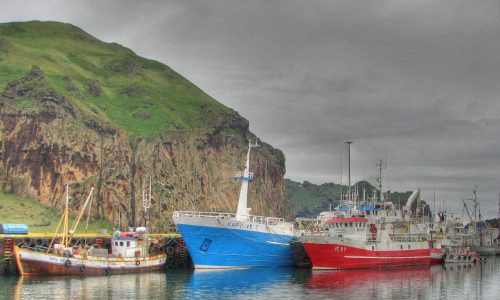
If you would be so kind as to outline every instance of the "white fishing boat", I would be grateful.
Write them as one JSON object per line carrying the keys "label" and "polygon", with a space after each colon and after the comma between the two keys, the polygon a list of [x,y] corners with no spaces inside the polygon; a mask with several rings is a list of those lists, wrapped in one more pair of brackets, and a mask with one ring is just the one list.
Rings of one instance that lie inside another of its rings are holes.
{"label": "white fishing boat", "polygon": [[[150,239],[146,227],[140,227],[124,232],[115,232],[111,240],[111,249],[104,249],[93,246],[80,245],[76,246],[70,246],[70,242],[92,194],[92,189],[74,225],[70,228],[68,224],[68,211],[69,193],[67,187],[64,213],[48,248],[44,249],[14,246],[14,253],[19,274],[23,276],[68,275],[105,275],[147,272],[164,269],[167,256],[163,253],[150,254],[151,246],[155,244],[155,239]],[[58,234],[61,223],[63,227],[62,231]]]}

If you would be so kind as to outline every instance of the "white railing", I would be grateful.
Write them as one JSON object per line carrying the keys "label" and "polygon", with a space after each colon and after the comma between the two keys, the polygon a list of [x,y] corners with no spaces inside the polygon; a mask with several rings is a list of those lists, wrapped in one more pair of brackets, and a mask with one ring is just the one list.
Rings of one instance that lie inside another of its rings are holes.
{"label": "white railing", "polygon": [[390,238],[394,241],[401,242],[422,242],[430,240],[427,234],[417,233],[391,233],[393,234],[389,234]]}
{"label": "white railing", "polygon": [[[203,218],[226,219],[236,219],[236,214],[215,212],[205,212],[183,211],[175,211],[172,217],[194,218]],[[245,221],[261,224],[272,225],[277,225],[285,222],[284,218],[267,217],[263,216],[259,216],[247,215]]]}

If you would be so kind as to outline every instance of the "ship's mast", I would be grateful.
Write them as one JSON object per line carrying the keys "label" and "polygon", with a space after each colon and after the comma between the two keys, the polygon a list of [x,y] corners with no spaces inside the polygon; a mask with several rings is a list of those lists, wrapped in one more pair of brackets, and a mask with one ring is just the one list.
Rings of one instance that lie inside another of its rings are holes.
{"label": "ship's mast", "polygon": [[48,254],[54,242],[59,235],[59,229],[62,224],[63,226],[63,230],[61,235],[60,236],[61,240],[58,242],[65,245],[65,236],[66,236],[65,232],[67,232],[68,228],[68,220],[67,222],[69,195],[68,188],[68,184],[66,184],[66,193],[65,208],[63,213],[58,224],[54,234],[47,249]]}
{"label": "ship's mast", "polygon": [[253,181],[253,173],[249,172],[250,160],[250,156],[251,148],[257,147],[259,146],[256,139],[250,139],[247,154],[246,156],[245,169],[242,173],[241,170],[234,178],[242,181],[236,215],[236,219],[241,221],[246,220],[250,212],[250,208],[248,208],[248,183]]}
{"label": "ship's mast", "polygon": [[64,215],[63,234],[63,245],[67,248],[69,243],[68,238],[68,232],[69,230],[68,221],[69,193],[69,186],[67,183],[66,188],[66,195],[65,204]]}
{"label": "ship's mast", "polygon": [[377,166],[379,170],[379,176],[377,179],[377,180],[379,184],[379,201],[382,201],[383,196],[382,185],[382,170],[386,168],[386,165],[384,164],[382,159],[381,159],[377,161]]}

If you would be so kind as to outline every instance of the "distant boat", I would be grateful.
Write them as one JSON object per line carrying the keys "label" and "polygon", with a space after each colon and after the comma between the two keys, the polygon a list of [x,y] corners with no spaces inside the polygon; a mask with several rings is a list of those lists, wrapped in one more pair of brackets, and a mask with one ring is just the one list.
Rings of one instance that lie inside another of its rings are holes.
{"label": "distant boat", "polygon": [[469,246],[464,248],[456,247],[447,247],[447,252],[444,256],[444,263],[476,263],[481,261],[484,260],[480,255],[474,251],[470,250]]}
{"label": "distant boat", "polygon": [[235,268],[285,266],[294,266],[294,260],[290,244],[293,237],[293,223],[286,222],[281,218],[249,215],[250,208],[247,207],[248,184],[253,180],[253,173],[249,172],[251,149],[258,146],[256,142],[250,141],[246,159],[246,166],[244,171],[237,174],[234,178],[242,181],[238,205],[236,214],[217,212],[174,211],[173,219],[186,244],[195,268],[200,269]]}
{"label": "distant boat", "polygon": [[472,245],[470,245],[472,250],[478,253],[483,256],[494,255],[500,255],[500,233],[499,229],[487,226],[489,225],[482,219],[481,211],[478,200],[477,201],[476,186],[474,189],[474,198],[467,200],[472,200],[474,204],[472,214],[469,211],[466,202],[464,200],[464,207],[469,217],[469,224],[465,225],[465,230],[470,234],[474,235],[474,239]]}
{"label": "distant boat", "polygon": [[[105,275],[139,273],[164,269],[167,256],[163,253],[150,254],[150,244],[156,241],[149,239],[146,227],[141,227],[125,232],[115,232],[111,240],[111,251],[92,246],[85,246],[71,247],[69,243],[92,193],[91,191],[76,222],[70,231],[68,224],[68,189],[67,187],[64,213],[62,217],[52,241],[47,249],[22,247],[14,246],[14,254],[19,274],[23,276],[60,275]],[[63,224],[62,234],[57,233],[61,224]]]}

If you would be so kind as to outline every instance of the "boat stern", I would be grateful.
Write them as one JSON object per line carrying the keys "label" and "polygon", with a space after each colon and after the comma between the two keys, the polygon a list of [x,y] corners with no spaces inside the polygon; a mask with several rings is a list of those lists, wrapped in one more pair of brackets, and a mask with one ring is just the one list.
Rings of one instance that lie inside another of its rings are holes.
{"label": "boat stern", "polygon": [[431,248],[430,251],[430,255],[431,259],[439,261],[442,261],[444,258],[445,253],[445,249],[439,248]]}
{"label": "boat stern", "polygon": [[20,248],[16,245],[14,245],[13,248],[13,252],[17,268],[20,276],[23,276],[24,274],[24,273],[21,261],[21,257]]}

